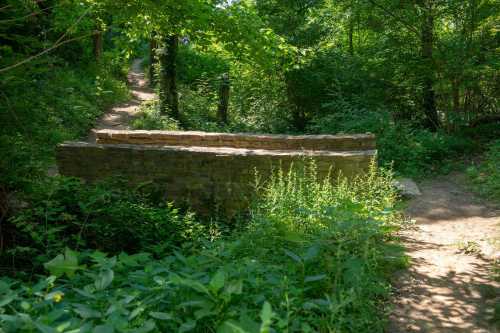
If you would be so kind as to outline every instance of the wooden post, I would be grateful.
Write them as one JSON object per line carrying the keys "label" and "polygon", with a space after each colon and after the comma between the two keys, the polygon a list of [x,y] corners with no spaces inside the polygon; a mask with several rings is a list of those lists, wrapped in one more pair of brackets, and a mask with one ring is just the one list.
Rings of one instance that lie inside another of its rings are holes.
{"label": "wooden post", "polygon": [[103,48],[103,42],[102,31],[99,30],[99,28],[96,28],[93,35],[93,51],[96,62],[100,62],[102,56]]}
{"label": "wooden post", "polygon": [[218,121],[222,124],[227,124],[228,122],[229,99],[230,95],[230,81],[228,73],[224,73],[221,78],[221,82],[219,92],[219,104],[217,114]]}

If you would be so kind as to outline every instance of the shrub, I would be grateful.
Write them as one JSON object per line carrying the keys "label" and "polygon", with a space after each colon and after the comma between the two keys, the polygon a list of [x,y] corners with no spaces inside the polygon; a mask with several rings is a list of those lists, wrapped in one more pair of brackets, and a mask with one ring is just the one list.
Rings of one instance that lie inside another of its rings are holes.
{"label": "shrub", "polygon": [[114,103],[128,98],[128,91],[125,83],[113,77],[107,67],[82,70],[61,64],[50,70],[11,72],[0,78],[0,123],[10,125],[0,127],[0,183],[9,188],[21,189],[32,180],[45,176],[46,170],[53,162],[53,149],[61,141],[79,139],[87,136],[89,130],[103,111]]}
{"label": "shrub", "polygon": [[394,208],[395,195],[390,184],[391,176],[374,168],[369,174],[350,183],[340,178],[336,185],[316,179],[314,167],[286,174],[280,173],[260,188],[261,199],[252,210],[250,225],[230,237],[207,245],[189,256],[183,250],[156,261],[146,254],[107,256],[99,252],[77,253],[67,250],[45,264],[52,276],[42,277],[37,284],[27,284],[4,278],[0,285],[0,323],[6,332],[38,330],[49,331],[59,327],[67,330],[78,329],[82,332],[100,331],[145,332],[187,331],[200,332],[267,332],[276,331],[301,332],[382,332],[384,325],[384,301],[389,292],[388,275],[392,269],[404,263],[397,247],[390,243],[392,233],[398,224],[398,215]]}
{"label": "shrub", "polygon": [[32,189],[21,198],[29,205],[11,217],[3,227],[4,236],[10,246],[6,253],[2,253],[2,262],[11,264],[12,268],[37,269],[43,263],[68,246],[77,249],[93,248],[113,254],[125,251],[132,253],[147,251],[161,256],[181,246],[187,247],[203,237],[206,231],[204,225],[195,221],[192,213],[181,213],[170,204],[156,199],[151,188],[145,187],[130,190],[118,181],[108,182],[91,185],[82,184],[80,180],[71,178],[57,177],[33,185]]}
{"label": "shrub", "polygon": [[500,202],[500,139],[490,144],[482,162],[477,166],[472,166],[467,169],[467,173],[471,181],[473,188],[481,195],[488,199]]}
{"label": "shrub", "polygon": [[142,104],[139,110],[139,116],[132,120],[131,125],[133,129],[150,130],[178,130],[179,128],[178,122],[166,115],[161,115],[160,113],[158,101],[147,101]]}
{"label": "shrub", "polygon": [[341,133],[359,133],[370,132],[375,134],[377,138],[378,157],[380,165],[393,168],[398,174],[415,177],[419,177],[435,173],[448,172],[452,165],[452,161],[472,152],[475,148],[474,141],[467,136],[456,134],[449,134],[442,131],[434,132],[407,124],[395,124],[388,113],[383,110],[371,111],[353,106],[347,102],[337,101],[336,105],[340,108],[342,112],[330,114],[315,119],[309,128],[309,132],[330,134]]}

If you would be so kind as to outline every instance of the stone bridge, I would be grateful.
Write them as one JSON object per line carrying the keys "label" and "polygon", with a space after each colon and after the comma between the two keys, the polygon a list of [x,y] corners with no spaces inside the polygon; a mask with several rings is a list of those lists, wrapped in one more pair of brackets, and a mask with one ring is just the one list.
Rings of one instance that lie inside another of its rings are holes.
{"label": "stone bridge", "polygon": [[375,137],[371,134],[345,135],[312,135],[302,136],[216,133],[157,131],[127,131],[104,130],[96,132],[97,143],[71,142],[60,144],[57,149],[57,162],[61,175],[80,177],[88,181],[96,181],[112,176],[121,175],[131,183],[153,182],[163,188],[166,199],[181,204],[186,203],[199,213],[205,215],[217,209],[222,213],[230,216],[247,206],[254,192],[255,169],[263,179],[269,176],[273,169],[280,168],[286,171],[292,165],[298,165],[310,158],[315,160],[319,177],[324,177],[331,172],[334,179],[340,171],[344,176],[352,177],[366,171],[376,154]]}

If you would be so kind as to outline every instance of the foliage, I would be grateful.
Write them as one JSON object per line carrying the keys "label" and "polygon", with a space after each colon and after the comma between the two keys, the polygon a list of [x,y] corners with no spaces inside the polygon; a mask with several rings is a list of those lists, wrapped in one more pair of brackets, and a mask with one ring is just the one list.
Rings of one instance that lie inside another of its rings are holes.
{"label": "foliage", "polygon": [[52,276],[42,277],[37,284],[28,284],[4,278],[1,282],[0,322],[6,332],[40,330],[50,332],[58,328],[66,330],[78,329],[82,332],[100,331],[143,332],[179,331],[255,332],[286,331],[291,332],[382,332],[384,321],[382,311],[389,289],[387,282],[391,270],[405,264],[399,249],[390,243],[391,234],[397,227],[399,218],[394,208],[395,194],[390,185],[391,177],[373,168],[369,174],[351,183],[341,179],[336,185],[316,179],[314,166],[286,174],[279,172],[259,189],[263,195],[254,208],[251,223],[243,230],[226,239],[209,244],[189,256],[182,250],[157,261],[145,254],[108,256],[100,252],[77,253],[69,250],[45,264]]}
{"label": "foliage", "polygon": [[477,166],[472,166],[466,170],[472,183],[473,187],[477,192],[485,197],[494,201],[500,202],[500,141],[498,140],[490,144],[488,149],[484,156],[484,160]]}
{"label": "foliage", "polygon": [[0,161],[0,182],[10,187],[21,186],[34,177],[43,175],[48,164],[53,163],[53,149],[56,144],[68,139],[76,139],[86,136],[98,116],[113,103],[128,98],[128,91],[124,83],[119,81],[103,70],[77,70],[66,67],[62,67],[53,70],[35,74],[30,77],[4,76],[0,80],[0,85],[3,92],[0,97],[4,102],[0,108],[0,122],[12,125],[0,128],[0,153],[3,157]]}
{"label": "foliage", "polygon": [[127,189],[127,185],[118,180],[92,185],[85,185],[78,179],[55,177],[42,182],[34,183],[30,192],[25,192],[23,197],[17,199],[26,202],[28,206],[14,214],[2,227],[8,248],[2,255],[2,263],[14,271],[35,269],[68,246],[78,249],[96,249],[112,254],[124,251],[131,253],[142,251],[148,251],[154,254],[164,255],[173,249],[192,246],[192,242],[200,241],[209,230],[201,223],[196,221],[191,213],[182,213],[171,205],[162,201],[152,184],[145,184],[135,189]]}
{"label": "foliage", "polygon": [[450,134],[443,131],[433,132],[407,124],[405,125],[395,123],[388,112],[378,111],[370,111],[364,108],[353,108],[350,103],[342,104],[342,112],[331,114],[314,120],[309,130],[313,133],[357,133],[370,132],[375,134],[377,138],[378,157],[380,165],[393,168],[398,174],[415,177],[420,177],[432,174],[450,171],[453,159],[458,159],[465,154],[470,154],[477,149],[473,139],[470,135]]}
{"label": "foliage", "polygon": [[139,110],[138,116],[132,120],[131,125],[133,129],[154,130],[178,130],[179,128],[178,122],[167,115],[161,115],[159,108],[159,103],[156,101],[149,101],[142,104]]}

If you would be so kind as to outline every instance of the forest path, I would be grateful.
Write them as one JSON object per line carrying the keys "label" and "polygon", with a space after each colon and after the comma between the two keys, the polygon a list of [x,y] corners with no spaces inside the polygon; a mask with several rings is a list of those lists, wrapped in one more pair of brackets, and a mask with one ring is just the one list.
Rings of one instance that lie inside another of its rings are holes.
{"label": "forest path", "polygon": [[493,322],[495,304],[500,303],[500,284],[494,281],[491,270],[493,258],[498,258],[498,248],[500,240],[500,210],[480,201],[471,193],[464,188],[464,174],[454,174],[420,183],[422,195],[412,200],[406,212],[417,222],[415,228],[403,232],[402,237],[412,264],[411,268],[397,277],[394,310],[391,316],[388,332],[395,333],[412,332],[489,333],[500,332],[498,318]]}
{"label": "forest path", "polygon": [[96,142],[95,130],[109,129],[124,130],[130,129],[129,125],[131,120],[138,114],[141,103],[155,98],[155,92],[148,86],[148,82],[142,69],[142,59],[137,59],[133,61],[127,77],[132,96],[132,99],[124,103],[119,104],[115,106],[108,112],[103,115],[97,122],[94,128],[89,135],[87,141],[94,143]]}

